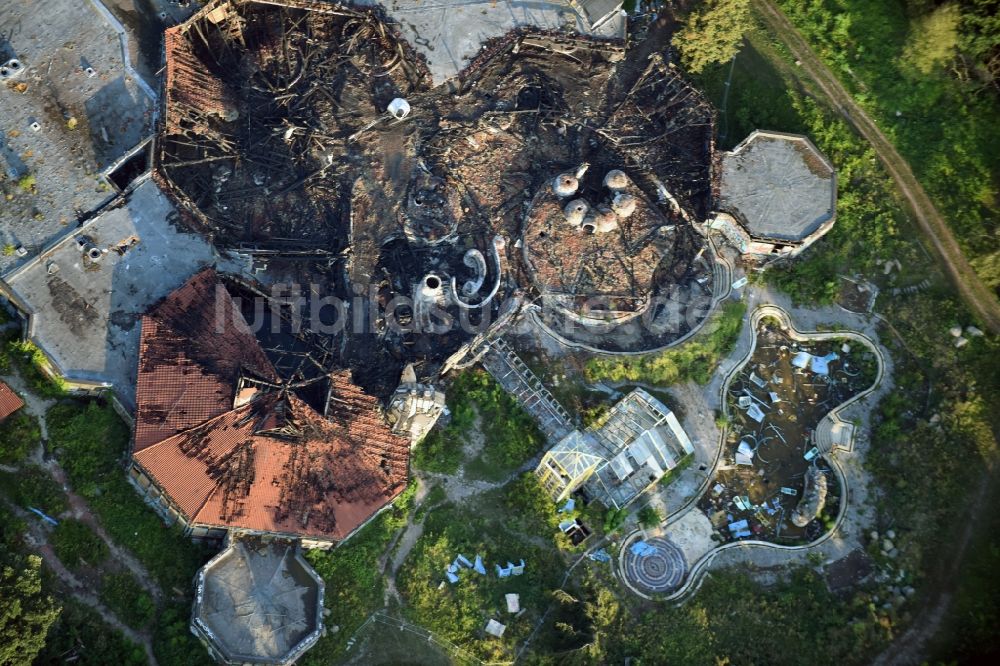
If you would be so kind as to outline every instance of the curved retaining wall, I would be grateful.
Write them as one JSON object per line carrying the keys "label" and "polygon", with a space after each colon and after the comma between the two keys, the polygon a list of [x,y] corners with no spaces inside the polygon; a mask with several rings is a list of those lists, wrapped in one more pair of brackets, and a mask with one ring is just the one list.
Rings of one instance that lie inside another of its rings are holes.
{"label": "curved retaining wall", "polygon": [[[883,353],[879,345],[867,335],[856,331],[802,332],[794,328],[787,312],[781,308],[773,305],[761,305],[754,310],[749,321],[751,344],[746,354],[732,369],[723,382],[721,390],[721,403],[724,416],[729,417],[728,406],[725,397],[732,381],[751,359],[756,348],[758,327],[763,319],[769,317],[777,319],[781,327],[794,341],[810,341],[836,339],[848,339],[864,344],[875,353],[877,364],[876,378],[870,386],[831,410],[821,421],[828,419],[844,423],[840,416],[841,412],[877,390],[881,383],[885,372],[885,362]],[[807,551],[821,545],[836,533],[844,520],[849,504],[849,483],[840,464],[834,457],[827,457],[842,486],[842,498],[834,527],[812,542],[803,545],[791,546],[756,540],[750,540],[727,543],[713,548],[699,558],[691,567],[683,584],[671,594],[656,598],[669,602],[682,602],[699,588],[708,569],[719,553],[737,548],[768,549],[788,551]],[[664,521],[663,526],[667,527],[676,522],[695,506],[714,477],[720,463],[727,430],[723,429],[712,473],[708,475],[699,492]],[[618,559],[618,574],[626,586],[636,594],[646,599],[654,599],[630,583],[624,574],[622,552],[634,541],[642,536],[642,530],[637,530],[623,540]],[[836,446],[849,453],[855,448],[853,436],[847,446]]]}
{"label": "curved retaining wall", "polygon": [[706,244],[714,258],[713,269],[713,295],[708,314],[689,331],[679,338],[659,347],[634,351],[614,351],[598,349],[581,342],[572,341],[561,335],[544,322],[535,310],[528,310],[527,315],[539,329],[561,345],[570,349],[608,356],[634,356],[659,353],[678,346],[686,342],[703,329],[707,322],[712,319],[718,305],[732,293],[732,266],[716,248],[715,242],[707,235]]}

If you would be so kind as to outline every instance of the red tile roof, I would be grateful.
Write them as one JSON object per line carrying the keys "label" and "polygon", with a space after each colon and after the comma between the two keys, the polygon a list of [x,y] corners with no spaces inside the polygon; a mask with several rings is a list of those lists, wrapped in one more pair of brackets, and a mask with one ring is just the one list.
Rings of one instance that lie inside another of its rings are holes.
{"label": "red tile roof", "polygon": [[0,421],[2,421],[22,407],[24,404],[23,400],[4,382],[0,381]]}
{"label": "red tile roof", "polygon": [[209,70],[195,53],[186,30],[188,24],[171,27],[165,31],[166,81],[165,88],[168,106],[173,112],[166,114],[167,132],[182,132],[182,120],[192,115],[210,115],[225,116],[237,107],[235,96],[223,82]]}
{"label": "red tile roof", "polygon": [[287,389],[262,387],[247,404],[232,408],[239,373],[251,367],[254,373],[274,384],[280,384],[254,336],[237,325],[216,334],[205,314],[218,311],[239,315],[227,292],[216,290],[217,279],[213,271],[204,271],[164,301],[144,321],[140,357],[136,440],[133,456],[193,524],[295,534],[341,540],[403,490],[408,476],[409,440],[392,434],[380,411],[377,399],[364,393],[344,371],[330,375],[331,394],[325,418]]}
{"label": "red tile roof", "polygon": [[135,449],[139,450],[232,409],[237,380],[244,372],[271,381],[277,381],[276,373],[230,297],[212,269],[205,269],[171,294],[143,318],[137,379]]}

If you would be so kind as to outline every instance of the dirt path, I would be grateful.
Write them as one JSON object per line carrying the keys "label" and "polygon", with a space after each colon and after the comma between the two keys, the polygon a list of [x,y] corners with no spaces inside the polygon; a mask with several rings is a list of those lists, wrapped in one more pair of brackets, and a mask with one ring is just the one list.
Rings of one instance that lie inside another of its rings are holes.
{"label": "dirt path", "polygon": [[[947,224],[913,174],[908,164],[874,122],[854,100],[831,71],[821,61],[795,27],[771,0],[752,0],[759,15],[770,30],[782,40],[794,57],[800,61],[803,71],[813,80],[830,102],[872,146],[908,203],[921,230],[936,252],[949,277],[971,309],[977,313],[992,332],[1000,333],[1000,304],[971,267]],[[946,616],[965,554],[974,534],[976,522],[968,519],[956,536],[950,557],[942,559],[947,565],[932,588],[926,604],[908,630],[896,639],[873,663],[882,665],[920,663],[927,641],[935,636]],[[987,508],[986,503],[992,492],[994,473],[985,470],[968,507],[969,515],[976,515]]]}
{"label": "dirt path", "polygon": [[949,557],[939,558],[946,566],[933,585],[926,603],[909,628],[872,662],[876,666],[900,666],[925,663],[926,657],[924,650],[928,642],[937,635],[951,605],[953,594],[968,547],[974,535],[978,522],[972,518],[990,509],[987,503],[992,493],[995,475],[988,466],[983,472],[972,499],[966,508],[968,519],[963,522],[963,527],[953,542],[953,549]]}
{"label": "dirt path", "polygon": [[870,143],[907,202],[927,242],[933,247],[947,274],[966,303],[982,320],[986,327],[995,334],[1000,334],[1000,303],[971,267],[947,223],[938,211],[904,159],[870,117],[855,101],[832,72],[819,58],[789,20],[771,0],[753,0],[753,6],[765,24],[787,47],[791,53],[801,64],[801,68],[856,131]]}
{"label": "dirt path", "polygon": [[[30,455],[30,462],[44,469],[62,489],[68,500],[72,517],[88,525],[107,545],[110,558],[131,572],[134,578],[152,598],[158,609],[163,605],[164,594],[145,567],[130,553],[113,541],[84,499],[71,489],[65,472],[54,459],[45,457],[45,448],[48,437],[46,414],[49,408],[55,404],[55,400],[41,398],[32,393],[19,373],[15,369],[12,374],[2,378],[25,399],[25,410],[38,419],[41,439]],[[29,544],[39,551],[44,561],[67,587],[76,599],[97,611],[106,622],[120,631],[131,640],[143,646],[150,664],[155,666],[156,662],[149,633],[138,632],[124,624],[77,578],[63,565],[48,542],[47,534],[34,516],[26,513],[20,507],[10,506],[14,511],[25,520],[29,527],[27,538]],[[4,471],[16,473],[19,467],[4,465]]]}
{"label": "dirt path", "polygon": [[143,647],[150,666],[156,666],[157,662],[153,651],[151,636],[146,632],[139,632],[126,625],[106,606],[98,599],[92,591],[66,568],[55,554],[53,547],[49,544],[47,533],[38,523],[36,517],[9,503],[8,505],[12,511],[28,524],[28,531],[25,538],[27,545],[38,553],[49,568],[66,587],[72,597],[96,611],[105,622],[119,631],[130,640]]}
{"label": "dirt path", "polygon": [[130,553],[121,548],[117,543],[113,541],[85,501],[70,488],[64,470],[53,460],[47,460],[41,464],[56,482],[60,484],[69,501],[72,516],[89,526],[105,543],[108,547],[112,558],[121,564],[131,572],[138,583],[150,594],[159,609],[162,605],[164,595],[162,591],[142,564]]}

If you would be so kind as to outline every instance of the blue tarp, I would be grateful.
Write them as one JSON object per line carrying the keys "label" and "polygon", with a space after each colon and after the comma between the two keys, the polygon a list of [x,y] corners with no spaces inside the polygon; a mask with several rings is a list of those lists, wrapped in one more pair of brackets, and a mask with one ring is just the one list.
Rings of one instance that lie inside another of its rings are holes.
{"label": "blue tarp", "polygon": [[602,548],[588,554],[588,558],[594,561],[605,562],[611,561],[611,556],[605,551],[606,550]]}
{"label": "blue tarp", "polygon": [[456,558],[456,562],[467,568],[472,568],[472,562],[467,559],[463,554],[459,554]]}
{"label": "blue tarp", "polygon": [[648,544],[643,541],[638,541],[631,546],[630,547],[630,552],[639,557],[643,557],[658,552],[657,548]]}
{"label": "blue tarp", "polygon": [[458,566],[454,563],[453,563],[448,566],[447,571],[450,573],[457,573],[458,569]]}
{"label": "blue tarp", "polygon": [[481,556],[477,554],[476,557],[475,562],[473,566],[473,570],[480,574],[485,575],[486,572]]}
{"label": "blue tarp", "polygon": [[572,512],[575,508],[575,501],[573,498],[569,498],[562,507],[559,508],[558,513],[565,513]]}
{"label": "blue tarp", "polygon": [[729,523],[728,528],[731,532],[735,532],[739,530],[745,530],[748,526],[748,519],[744,519],[730,524]]}
{"label": "blue tarp", "polygon": [[[496,571],[499,578],[505,578],[511,576],[511,568],[505,568],[507,569],[502,568],[498,565],[495,565]],[[508,565],[511,567],[514,565]]]}
{"label": "blue tarp", "polygon": [[44,520],[54,526],[58,525],[58,521],[55,519],[47,515],[38,509],[33,507],[28,507],[29,510],[36,514]]}
{"label": "blue tarp", "polygon": [[449,571],[450,572],[446,572],[446,575],[449,582],[453,584],[458,582],[459,581],[459,577],[455,574]]}
{"label": "blue tarp", "polygon": [[508,567],[511,567],[511,573],[514,575],[521,575],[524,573],[525,563],[523,559],[521,559],[518,565],[513,565],[508,561]]}
{"label": "blue tarp", "polygon": [[732,535],[736,538],[743,538],[751,536],[751,532],[748,530],[742,530],[744,531],[737,532]]}

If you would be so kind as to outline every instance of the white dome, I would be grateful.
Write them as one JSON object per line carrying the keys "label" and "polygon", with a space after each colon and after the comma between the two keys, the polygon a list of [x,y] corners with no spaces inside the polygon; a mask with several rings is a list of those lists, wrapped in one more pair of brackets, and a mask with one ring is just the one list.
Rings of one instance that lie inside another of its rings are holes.
{"label": "white dome", "polygon": [[583,199],[574,199],[567,204],[563,210],[566,221],[573,226],[580,226],[590,209],[589,203]]}
{"label": "white dome", "polygon": [[637,204],[636,199],[633,195],[626,193],[617,193],[613,199],[611,207],[615,214],[621,218],[626,218],[634,213]]}
{"label": "white dome", "polygon": [[626,174],[623,171],[615,169],[608,172],[605,177],[603,182],[606,187],[614,191],[618,191],[626,189],[630,182]]}

